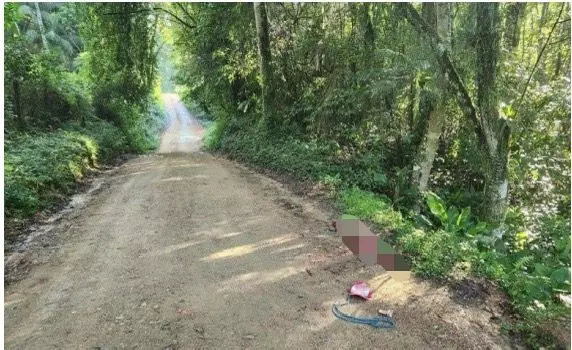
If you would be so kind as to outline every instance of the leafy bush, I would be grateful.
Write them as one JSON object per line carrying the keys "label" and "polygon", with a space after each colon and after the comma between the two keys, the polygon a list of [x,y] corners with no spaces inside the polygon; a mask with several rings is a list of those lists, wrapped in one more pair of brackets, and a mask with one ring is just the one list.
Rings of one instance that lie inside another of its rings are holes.
{"label": "leafy bush", "polygon": [[127,150],[126,138],[118,129],[109,123],[93,117],[92,119],[88,120],[83,127],[79,124],[75,123],[66,124],[65,129],[68,130],[72,130],[85,135],[89,135],[94,140],[97,145],[96,161],[99,163],[106,163],[112,160],[117,156]]}
{"label": "leafy bush", "polygon": [[159,146],[159,139],[160,131],[166,126],[166,118],[163,110],[156,101],[150,100],[147,102],[148,107],[144,106],[139,106],[115,99],[112,99],[104,104],[99,106],[99,112],[104,114],[106,120],[112,120],[115,125],[119,126],[126,136],[128,144],[133,151],[138,153],[153,150]]}
{"label": "leafy bush", "polygon": [[25,134],[13,135],[5,141],[4,165],[5,169],[5,218],[23,218],[49,206],[55,201],[70,193],[75,182],[81,180],[88,171],[98,166],[99,161],[107,162],[119,153],[126,150],[126,141],[120,130],[103,121],[95,119],[87,122],[85,127],[73,124],[68,125],[65,129],[60,129],[54,132],[48,133]]}
{"label": "leafy bush", "polygon": [[344,212],[372,222],[379,229],[397,232],[396,245],[411,260],[414,273],[425,278],[448,279],[457,267],[462,267],[466,275],[483,276],[498,282],[500,286],[508,294],[512,309],[521,317],[515,322],[504,326],[509,330],[526,334],[526,339],[530,344],[543,345],[550,344],[553,340],[550,335],[540,329],[540,325],[556,318],[569,315],[569,308],[552,300],[556,293],[570,294],[570,221],[560,217],[546,217],[541,225],[543,234],[522,244],[511,245],[510,237],[515,235],[508,230],[502,238],[494,236],[495,230],[491,230],[486,223],[480,222],[471,216],[468,208],[459,211],[453,207],[448,208],[441,198],[433,193],[429,193],[426,198],[429,217],[421,221],[423,225],[415,224],[393,209],[388,198],[354,188],[340,193],[340,203]]}
{"label": "leafy bush", "polygon": [[382,192],[390,192],[387,179],[382,167],[382,157],[374,157],[371,152],[361,152],[352,157],[345,154],[336,142],[303,141],[293,138],[284,138],[276,139],[264,132],[258,131],[253,127],[237,125],[235,120],[224,118],[218,118],[207,130],[204,143],[207,150],[224,152],[234,158],[256,166],[287,173],[298,179],[311,179],[317,181],[326,178],[335,178],[346,186],[357,186],[366,190]]}

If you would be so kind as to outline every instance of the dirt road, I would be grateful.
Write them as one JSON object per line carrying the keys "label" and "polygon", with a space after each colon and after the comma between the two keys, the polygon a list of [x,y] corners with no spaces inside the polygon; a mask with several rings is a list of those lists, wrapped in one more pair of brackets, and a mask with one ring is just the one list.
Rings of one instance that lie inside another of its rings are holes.
{"label": "dirt road", "polygon": [[[340,237],[326,229],[332,213],[325,212],[310,200],[295,196],[279,183],[230,162],[198,151],[202,129],[174,95],[164,97],[171,117],[158,154],[133,159],[103,178],[104,185],[76,215],[62,218],[51,232],[53,253],[31,265],[27,278],[8,286],[5,291],[5,348],[12,349],[140,348],[144,349],[253,348],[261,349],[284,348],[296,349],[315,348],[341,349],[348,348],[408,349],[439,348],[505,348],[509,345],[498,333],[498,327],[489,320],[492,315],[478,306],[463,306],[453,301],[445,288],[437,289],[413,280],[397,281],[378,267],[365,266],[342,245]],[[347,287],[359,278],[365,280],[375,289],[374,300],[345,309],[355,313],[372,314],[379,308],[393,309],[397,326],[392,331],[343,322],[332,315],[332,303],[343,302]],[[37,244],[26,252],[32,260],[50,249]]]}

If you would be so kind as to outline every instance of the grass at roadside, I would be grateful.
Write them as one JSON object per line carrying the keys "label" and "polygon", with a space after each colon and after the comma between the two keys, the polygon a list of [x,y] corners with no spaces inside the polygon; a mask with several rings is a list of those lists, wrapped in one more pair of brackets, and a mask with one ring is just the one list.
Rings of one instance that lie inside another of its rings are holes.
{"label": "grass at roadside", "polygon": [[555,216],[543,218],[542,233],[554,240],[549,243],[538,242],[531,244],[522,239],[517,215],[508,215],[506,232],[500,237],[494,227],[472,216],[469,208],[458,209],[449,205],[435,194],[429,194],[425,197],[426,203],[419,215],[404,209],[386,196],[378,194],[392,185],[393,180],[386,175],[379,157],[375,157],[371,152],[359,154],[341,162],[335,149],[326,143],[304,142],[291,138],[278,139],[219,120],[208,128],[205,138],[205,147],[210,150],[224,153],[232,158],[254,166],[288,174],[296,179],[317,181],[329,188],[332,197],[336,198],[343,212],[356,216],[373,224],[378,230],[392,233],[392,238],[396,247],[410,259],[415,273],[421,277],[445,281],[452,277],[453,272],[461,271],[465,276],[483,277],[496,282],[508,296],[513,317],[503,325],[507,331],[521,335],[527,344],[534,347],[544,346],[551,347],[559,343],[569,347],[569,339],[558,338],[558,334],[553,330],[569,327],[570,309],[553,298],[560,293],[570,294],[570,224],[567,219]]}
{"label": "grass at roadside", "polygon": [[21,221],[66,199],[76,188],[77,183],[82,181],[86,175],[101,165],[109,163],[122,153],[131,152],[140,153],[155,149],[159,143],[159,133],[165,122],[164,114],[160,106],[153,105],[147,118],[138,127],[138,132],[127,135],[119,128],[110,123],[97,118],[89,118],[84,125],[77,123],[69,123],[52,132],[40,131],[9,135],[4,141],[4,185],[5,221],[7,226]]}

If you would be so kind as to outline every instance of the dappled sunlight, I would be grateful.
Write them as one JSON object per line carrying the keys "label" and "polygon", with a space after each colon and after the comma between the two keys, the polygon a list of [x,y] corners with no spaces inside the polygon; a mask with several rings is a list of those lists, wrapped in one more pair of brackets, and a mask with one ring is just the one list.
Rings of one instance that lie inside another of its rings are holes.
{"label": "dappled sunlight", "polygon": [[272,283],[290,277],[294,275],[305,271],[305,268],[301,266],[289,266],[276,270],[259,274],[259,280],[258,278],[259,283]]}
{"label": "dappled sunlight", "polygon": [[226,220],[222,220],[214,224],[215,226],[219,226],[226,225],[229,223],[228,220],[224,219]]}
{"label": "dappled sunlight", "polygon": [[308,320],[310,324],[309,329],[314,332],[320,331],[332,325],[334,322],[339,321],[336,317],[332,315],[331,309],[334,304],[341,303],[345,300],[343,297],[337,297],[339,298],[331,299],[318,304],[323,308],[323,311],[327,313],[327,317],[324,317],[323,313],[311,313],[307,314]]}
{"label": "dappled sunlight", "polygon": [[240,235],[244,233],[244,231],[239,231],[235,232],[231,232],[223,235],[218,238],[227,238],[234,237]]}
{"label": "dappled sunlight", "polygon": [[189,168],[198,167],[202,167],[205,165],[201,163],[195,163],[195,164],[177,165],[172,166],[169,168],[184,168],[191,167]]}
{"label": "dappled sunlight", "polygon": [[189,180],[196,179],[206,179],[207,177],[208,176],[200,175],[194,175],[196,176],[186,177],[182,177],[176,176],[178,177],[173,177],[162,179],[156,182],[172,182]]}
{"label": "dappled sunlight", "polygon": [[267,216],[252,216],[247,219],[243,220],[242,220],[240,224],[243,225],[250,225],[258,223],[268,218]]}
{"label": "dappled sunlight", "polygon": [[272,254],[276,254],[280,253],[287,252],[305,247],[305,244],[298,244],[296,245],[295,245],[278,249],[274,250],[272,253]]}
{"label": "dappled sunlight", "polygon": [[198,163],[194,164],[176,165],[171,166],[167,165],[166,166],[162,165],[158,166],[148,166],[142,169],[143,171],[152,170],[164,169],[183,168],[193,168],[200,167],[204,166],[204,164]]}
{"label": "dappled sunlight", "polygon": [[269,271],[251,272],[238,275],[221,283],[223,287],[219,289],[219,292],[233,291],[242,292],[248,291],[262,284],[273,283],[290,277],[299,273],[304,272],[304,266],[287,266],[279,269]]}
{"label": "dappled sunlight", "polygon": [[426,286],[412,278],[410,273],[400,272],[384,272],[377,275],[368,281],[368,285],[374,290],[373,301],[391,300],[397,304],[405,304],[407,300],[410,296],[421,294],[426,288]]}
{"label": "dappled sunlight", "polygon": [[201,262],[210,261],[233,257],[243,256],[244,255],[249,254],[263,248],[269,247],[289,242],[297,238],[295,234],[288,234],[259,242],[259,243],[237,246],[230,248],[211,254],[204,258],[200,259]]}
{"label": "dappled sunlight", "polygon": [[234,247],[217,252],[212,254],[205,258],[200,259],[200,261],[210,261],[215,260],[232,257],[236,257],[244,255],[251,253],[256,250],[254,243],[249,245],[245,245]]}
{"label": "dappled sunlight", "polygon": [[[9,297],[5,299],[4,305],[5,309],[7,307],[11,307],[24,301],[24,298],[11,298]],[[9,300],[10,299],[12,300]]]}
{"label": "dappled sunlight", "polygon": [[204,243],[207,240],[201,240],[199,241],[191,241],[173,245],[168,246],[159,250],[150,252],[143,255],[144,256],[157,256],[170,254],[180,250]]}
{"label": "dappled sunlight", "polygon": [[182,177],[171,177],[169,178],[168,178],[160,180],[160,182],[179,181],[181,181],[185,179]]}

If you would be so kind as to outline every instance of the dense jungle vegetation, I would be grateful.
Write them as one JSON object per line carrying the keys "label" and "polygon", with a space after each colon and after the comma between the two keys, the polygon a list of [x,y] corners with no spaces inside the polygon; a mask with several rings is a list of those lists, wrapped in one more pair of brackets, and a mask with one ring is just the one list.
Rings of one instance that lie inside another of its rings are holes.
{"label": "dense jungle vegetation", "polygon": [[[507,295],[510,302],[503,327],[534,347],[554,347],[569,341],[570,309],[559,297],[570,293],[570,3],[543,3],[119,3],[93,4],[21,3],[4,5],[5,35],[5,219],[18,219],[31,215],[68,192],[86,171],[126,150],[142,152],[153,148],[163,119],[157,101],[159,89],[176,89],[189,105],[197,106],[211,121],[204,147],[260,168],[265,168],[322,186],[345,213],[355,215],[371,223],[411,259],[416,275],[444,282],[466,278],[485,278],[497,284]],[[174,66],[161,66],[162,82],[158,77],[158,61],[171,59]]]}
{"label": "dense jungle vegetation", "polygon": [[[69,194],[88,172],[126,152],[143,152],[158,146],[158,131],[164,123],[163,113],[158,101],[159,83],[157,72],[158,41],[160,41],[159,16],[151,13],[151,4],[5,3],[4,8],[4,107],[4,183],[5,227],[16,226],[32,215],[59,202]],[[113,15],[116,11],[131,12],[129,16]]]}
{"label": "dense jungle vegetation", "polygon": [[215,121],[208,134],[205,146],[255,166],[285,173],[302,180],[311,180],[328,188],[345,212],[368,220],[380,230],[391,234],[395,245],[410,257],[419,276],[444,280],[457,276],[480,276],[495,281],[507,293],[516,319],[505,326],[512,332],[520,332],[532,346],[554,344],[552,326],[557,319],[567,323],[570,310],[555,299],[558,294],[570,294],[570,5],[566,3],[455,3],[451,4],[329,3],[279,3],[197,4],[170,4],[168,9],[174,14],[169,29],[180,92],[187,101],[199,104]]}

